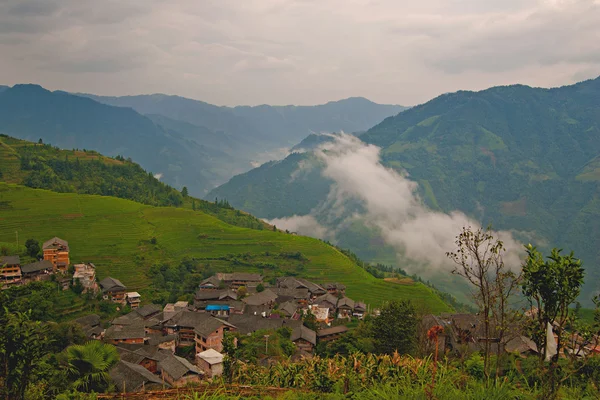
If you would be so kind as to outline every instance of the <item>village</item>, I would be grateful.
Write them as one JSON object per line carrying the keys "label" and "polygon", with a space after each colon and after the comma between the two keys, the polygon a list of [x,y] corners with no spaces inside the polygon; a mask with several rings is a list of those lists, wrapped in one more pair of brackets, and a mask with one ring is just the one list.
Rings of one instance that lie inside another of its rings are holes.
{"label": "village", "polygon": [[[113,318],[107,326],[96,313],[75,319],[89,339],[111,344],[117,348],[121,360],[108,373],[118,392],[132,392],[183,386],[215,378],[224,373],[225,337],[228,332],[246,336],[258,331],[273,332],[281,328],[289,328],[295,349],[292,359],[310,358],[314,356],[317,344],[338,340],[350,331],[349,323],[370,316],[376,318],[380,310],[370,310],[366,304],[346,297],[346,287],[339,283],[318,284],[299,277],[279,277],[267,283],[261,274],[240,272],[216,273],[201,282],[193,296],[193,302],[179,301],[162,306],[157,304],[143,304],[139,292],[131,291],[118,279],[107,277],[98,281],[94,263],[80,263],[71,265],[69,243],[65,240],[55,237],[42,244],[43,259],[22,266],[18,256],[4,256],[0,258],[0,281],[3,289],[35,281],[54,280],[63,291],[75,284],[82,285],[82,292],[101,296],[103,301],[114,303],[119,307],[131,309],[129,313]],[[420,318],[419,337],[426,338],[428,329],[442,327],[436,345],[442,352],[459,355],[480,351],[483,345],[482,330],[483,324],[478,315],[465,313],[426,315]],[[526,356],[539,353],[535,344],[517,324],[509,329],[501,351]],[[571,349],[588,353],[600,353],[600,344],[592,345],[573,335]],[[310,329],[304,322],[309,315],[315,323]],[[269,334],[264,334],[265,348],[269,347]],[[181,349],[194,349],[184,355]],[[431,343],[424,340],[425,344],[431,347]],[[492,345],[498,347],[496,340]]]}

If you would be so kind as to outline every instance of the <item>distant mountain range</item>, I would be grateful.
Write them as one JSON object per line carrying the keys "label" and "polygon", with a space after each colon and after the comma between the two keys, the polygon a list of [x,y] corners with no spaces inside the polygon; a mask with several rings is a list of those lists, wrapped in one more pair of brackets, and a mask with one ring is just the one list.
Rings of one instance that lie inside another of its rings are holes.
{"label": "distant mountain range", "polygon": [[51,92],[37,85],[24,84],[11,87],[0,85],[0,132],[20,138],[35,141],[39,139],[62,148],[84,148],[99,151],[110,156],[122,155],[133,159],[168,183],[178,188],[187,186],[191,194],[205,195],[207,191],[238,173],[246,171],[256,164],[279,157],[290,147],[314,131],[361,131],[389,116],[402,111],[404,107],[375,104],[365,99],[353,98],[311,107],[221,107],[177,96],[149,95],[118,97],[103,97],[91,95],[76,95],[60,91]]}
{"label": "distant mountain range", "polygon": [[[557,246],[574,252],[585,261],[587,273],[584,300],[589,300],[589,294],[600,291],[600,190],[600,78],[549,90],[520,85],[497,87],[478,92],[462,91],[443,95],[385,120],[359,136],[363,141],[381,147],[382,164],[397,170],[407,171],[411,179],[418,182],[421,197],[431,209],[444,211],[461,210],[484,224],[493,223],[494,228],[527,232],[531,241],[544,248]],[[321,177],[319,159],[309,153],[291,155],[282,161],[272,162],[234,178],[209,193],[208,197],[226,198],[233,206],[247,211],[259,217],[271,218],[305,214],[323,203],[331,182]],[[350,247],[365,258],[380,259],[381,253],[394,254],[381,246],[377,253],[377,233],[351,229],[339,238],[343,247]],[[312,137],[297,147],[309,148],[328,138]],[[295,174],[301,164],[309,173]]]}

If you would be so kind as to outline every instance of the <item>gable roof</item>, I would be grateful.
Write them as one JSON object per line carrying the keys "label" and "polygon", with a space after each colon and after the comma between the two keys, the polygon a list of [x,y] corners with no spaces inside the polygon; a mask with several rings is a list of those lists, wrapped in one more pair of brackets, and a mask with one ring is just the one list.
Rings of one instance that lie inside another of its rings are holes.
{"label": "gable roof", "polygon": [[117,279],[110,277],[108,277],[99,282],[99,284],[101,287],[103,292],[117,290],[125,290],[126,286],[121,282]]}
{"label": "gable roof", "polygon": [[343,325],[338,325],[340,326],[330,327],[332,328],[321,329],[317,332],[317,336],[319,337],[323,337],[335,334],[339,334],[347,332],[349,328]]}
{"label": "gable roof", "polygon": [[210,285],[218,287],[221,283],[221,280],[215,275],[212,276],[204,280],[200,283],[200,286],[206,286]]}
{"label": "gable roof", "polygon": [[138,308],[134,311],[137,313],[142,317],[144,318],[157,314],[162,311],[161,307],[155,304],[149,304]]}
{"label": "gable roof", "polygon": [[158,368],[166,373],[170,376],[175,380],[179,380],[180,379],[189,373],[198,374],[202,373],[193,365],[183,358],[175,355],[171,355],[158,362]]}
{"label": "gable roof", "polygon": [[293,330],[290,339],[293,343],[297,340],[302,339],[316,346],[316,339],[317,335],[316,332],[308,328],[303,325]]}
{"label": "gable roof", "polygon": [[163,385],[169,387],[171,386],[165,383],[145,368],[141,366],[125,361],[120,360],[109,372],[109,376],[119,391],[133,392],[138,391],[147,383],[153,383]]}
{"label": "gable roof", "polygon": [[313,304],[322,304],[323,302],[327,302],[331,304],[335,307],[337,304],[338,300],[334,295],[327,293],[316,298],[313,302]]}
{"label": "gable roof", "polygon": [[119,326],[113,325],[108,328],[105,333],[105,339],[112,340],[120,340],[145,338],[146,337],[144,325],[139,323],[126,326]]}
{"label": "gable roof", "polygon": [[50,261],[46,260],[41,260],[43,261],[40,261],[24,265],[21,268],[22,273],[32,273],[41,271],[45,270],[49,270],[53,269],[53,265]]}
{"label": "gable roof", "polygon": [[362,302],[355,302],[354,309],[357,311],[366,311],[366,304]]}
{"label": "gable roof", "polygon": [[339,308],[343,307],[345,308],[354,309],[355,305],[355,302],[351,299],[347,297],[343,297],[339,299],[338,300],[337,307]]}
{"label": "gable roof", "polygon": [[0,257],[0,267],[4,265],[12,266],[16,265],[20,265],[20,258],[17,254],[17,256],[4,256]]}
{"label": "gable roof", "polygon": [[203,336],[207,336],[224,325],[230,327],[235,328],[235,326],[225,321],[214,317],[210,313],[206,313],[187,311],[181,311],[165,322],[165,325],[172,326],[180,326],[194,328],[195,332]]}
{"label": "gable roof", "polygon": [[195,300],[216,300],[226,291],[224,290],[207,290],[199,289],[195,294],[194,296]]}
{"label": "gable roof", "polygon": [[76,319],[75,322],[85,327],[89,327],[98,326],[100,323],[100,318],[98,315],[94,314],[90,314]]}
{"label": "gable roof", "polygon": [[63,247],[68,251],[69,251],[68,241],[58,238],[59,237],[55,237],[43,243],[42,248],[43,249],[47,249],[51,248],[58,247],[58,246]]}
{"label": "gable roof", "polygon": [[293,303],[295,302],[288,301],[283,303],[279,305],[279,310],[283,312],[288,316],[292,316],[296,313],[297,309],[297,304]]}
{"label": "gable roof", "polygon": [[310,298],[310,294],[308,288],[289,288],[280,287],[271,289],[270,290],[274,291],[278,296],[278,297],[298,299],[304,299],[306,300]]}
{"label": "gable roof", "polygon": [[277,295],[269,289],[267,289],[262,292],[257,293],[243,299],[241,300],[245,303],[249,305],[262,305],[270,303],[268,302],[273,302],[277,299]]}
{"label": "gable roof", "polygon": [[222,354],[217,351],[213,349],[208,349],[208,350],[198,353],[197,356],[205,361],[210,365],[217,364],[222,362],[224,357],[223,354]]}

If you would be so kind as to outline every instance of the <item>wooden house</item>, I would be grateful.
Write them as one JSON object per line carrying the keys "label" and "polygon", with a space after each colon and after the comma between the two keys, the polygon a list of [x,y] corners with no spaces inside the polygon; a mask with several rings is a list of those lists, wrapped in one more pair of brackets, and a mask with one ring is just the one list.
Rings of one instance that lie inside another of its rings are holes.
{"label": "wooden house", "polygon": [[339,299],[338,300],[337,304],[338,318],[351,318],[353,314],[355,306],[355,302],[351,299],[347,297],[343,297]]}
{"label": "wooden house", "polygon": [[102,290],[104,300],[110,300],[117,303],[125,304],[126,300],[125,294],[127,287],[118,280],[114,278],[108,277],[99,282],[99,284]]}
{"label": "wooden house", "polygon": [[308,353],[312,353],[317,343],[316,339],[317,337],[316,332],[302,325],[292,331],[290,339],[296,346],[300,350]]}
{"label": "wooden house", "polygon": [[140,307],[141,299],[141,295],[137,292],[129,292],[125,294],[127,304],[132,308],[130,309],[136,309]]}
{"label": "wooden house", "polygon": [[317,334],[318,340],[321,342],[334,340],[345,334],[349,329],[345,326],[342,325],[324,329],[320,329]]}
{"label": "wooden house", "polygon": [[0,258],[0,284],[2,289],[5,289],[15,285],[20,285],[22,282],[22,275],[20,261],[20,256],[4,256]]}
{"label": "wooden house", "polygon": [[24,283],[46,279],[53,273],[54,266],[50,261],[46,260],[36,262],[32,263],[21,266],[22,279]]}
{"label": "wooden house", "polygon": [[55,237],[43,243],[42,250],[43,248],[43,259],[52,263],[54,272],[59,272],[66,273],[68,269],[70,263],[69,254],[69,247],[68,242],[64,240],[57,237]]}
{"label": "wooden house", "polygon": [[135,392],[143,390],[151,391],[152,390],[159,390],[170,386],[162,381],[159,377],[153,374],[142,366],[121,360],[109,371],[109,375],[116,388],[117,392],[125,393],[126,392]]}
{"label": "wooden house", "polygon": [[199,369],[184,358],[173,355],[169,355],[158,362],[158,369],[163,380],[173,386],[178,387],[194,382],[199,382],[203,374]]}
{"label": "wooden house", "polygon": [[107,342],[115,345],[120,343],[133,344],[144,344],[147,336],[144,325],[141,323],[135,323],[127,326],[115,325],[110,326],[106,331],[104,335],[104,340]]}

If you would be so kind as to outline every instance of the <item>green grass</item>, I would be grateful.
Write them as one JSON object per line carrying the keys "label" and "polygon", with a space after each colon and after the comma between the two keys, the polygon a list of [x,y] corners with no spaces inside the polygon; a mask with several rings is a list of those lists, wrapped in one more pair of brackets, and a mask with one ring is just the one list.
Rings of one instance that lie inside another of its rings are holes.
{"label": "green grass", "polygon": [[[316,239],[277,232],[236,227],[201,212],[171,207],[153,207],[127,200],[93,195],[80,195],[72,193],[57,193],[39,189],[32,189],[12,184],[0,183],[0,242],[13,242],[17,230],[21,239],[36,238],[41,242],[55,235],[69,241],[72,262],[92,262],[97,265],[99,278],[110,276],[120,279],[132,290],[142,290],[150,284],[145,272],[149,266],[158,262],[176,263],[184,257],[194,257],[212,265],[238,271],[253,270],[250,266],[234,264],[221,259],[231,255],[248,253],[253,259],[275,263],[284,271],[298,268],[298,264],[277,256],[282,252],[300,252],[308,260],[302,264],[301,275],[318,282],[339,281],[347,286],[347,295],[354,299],[364,301],[375,307],[394,299],[411,299],[418,306],[434,312],[448,311],[448,306],[424,284],[398,285],[376,279],[334,248]],[[157,237],[157,244],[153,245],[148,241],[153,237]]]}

